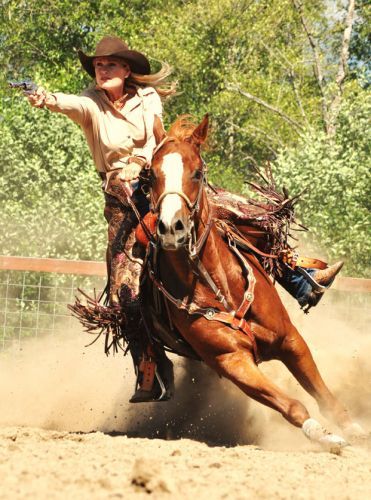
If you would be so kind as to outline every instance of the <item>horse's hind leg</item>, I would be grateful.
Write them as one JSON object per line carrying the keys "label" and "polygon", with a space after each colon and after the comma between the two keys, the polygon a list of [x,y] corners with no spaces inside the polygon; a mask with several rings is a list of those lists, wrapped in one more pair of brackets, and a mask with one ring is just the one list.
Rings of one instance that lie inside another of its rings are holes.
{"label": "horse's hind leg", "polygon": [[330,391],[324,382],[314,361],[310,351],[306,343],[296,329],[292,326],[289,333],[285,336],[278,354],[279,359],[283,362],[295,377],[305,390],[315,398],[319,406],[321,413],[332,418],[347,434],[358,434],[362,432],[362,429],[352,421],[346,409]]}

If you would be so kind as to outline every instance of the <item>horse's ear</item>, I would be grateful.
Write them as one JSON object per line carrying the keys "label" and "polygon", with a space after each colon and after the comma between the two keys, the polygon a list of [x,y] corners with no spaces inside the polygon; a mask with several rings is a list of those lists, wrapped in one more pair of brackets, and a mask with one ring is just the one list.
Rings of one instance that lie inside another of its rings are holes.
{"label": "horse's ear", "polygon": [[163,139],[165,138],[166,134],[161,118],[157,115],[155,115],[154,118],[154,122],[153,131],[156,143],[156,145],[160,144]]}
{"label": "horse's ear", "polygon": [[189,137],[189,142],[199,147],[206,141],[208,132],[209,122],[209,117],[208,113],[206,114],[205,114],[201,122],[193,132],[190,138]]}

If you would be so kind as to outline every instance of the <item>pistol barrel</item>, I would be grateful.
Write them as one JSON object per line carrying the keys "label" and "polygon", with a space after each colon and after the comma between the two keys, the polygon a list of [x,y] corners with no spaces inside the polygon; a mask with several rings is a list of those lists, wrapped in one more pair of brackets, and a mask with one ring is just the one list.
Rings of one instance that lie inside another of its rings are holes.
{"label": "pistol barrel", "polygon": [[37,89],[37,85],[33,82],[29,80],[25,80],[23,81],[14,82],[10,81],[8,83],[10,88],[17,89],[19,89],[25,92],[33,92]]}

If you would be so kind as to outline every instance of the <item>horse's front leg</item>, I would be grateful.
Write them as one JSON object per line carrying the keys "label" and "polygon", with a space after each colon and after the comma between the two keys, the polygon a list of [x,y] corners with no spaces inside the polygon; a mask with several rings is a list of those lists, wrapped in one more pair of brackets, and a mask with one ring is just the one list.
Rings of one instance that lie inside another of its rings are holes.
{"label": "horse's front leg", "polygon": [[250,341],[244,334],[213,321],[208,321],[203,318],[193,322],[189,329],[183,330],[184,336],[204,361],[219,374],[229,379],[247,395],[265,405],[281,413],[284,418],[297,427],[301,427],[308,438],[321,443],[326,447],[338,449],[346,444],[342,438],[333,434],[329,434],[316,422],[310,416],[304,405],[299,401],[288,396],[261,372],[255,362]]}
{"label": "horse's front leg", "polygon": [[349,437],[358,437],[366,434],[359,424],[353,421],[349,415],[346,409],[328,388],[323,380],[306,343],[295,327],[291,325],[288,330],[279,349],[277,357],[285,364],[305,390],[315,398],[320,409],[323,414],[330,417],[344,432]]}

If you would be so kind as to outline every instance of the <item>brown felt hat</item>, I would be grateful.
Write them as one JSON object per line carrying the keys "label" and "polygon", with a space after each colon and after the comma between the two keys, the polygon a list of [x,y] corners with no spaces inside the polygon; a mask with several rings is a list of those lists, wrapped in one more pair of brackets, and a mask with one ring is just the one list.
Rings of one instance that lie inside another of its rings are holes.
{"label": "brown felt hat", "polygon": [[95,52],[92,56],[89,56],[80,50],[78,52],[78,56],[83,67],[87,71],[89,75],[95,78],[95,70],[93,64],[94,57],[107,57],[109,56],[121,58],[128,64],[132,72],[135,73],[145,75],[150,74],[150,64],[147,58],[142,53],[133,50],[129,50],[128,46],[120,38],[113,36],[106,36],[100,40],[96,47]]}

